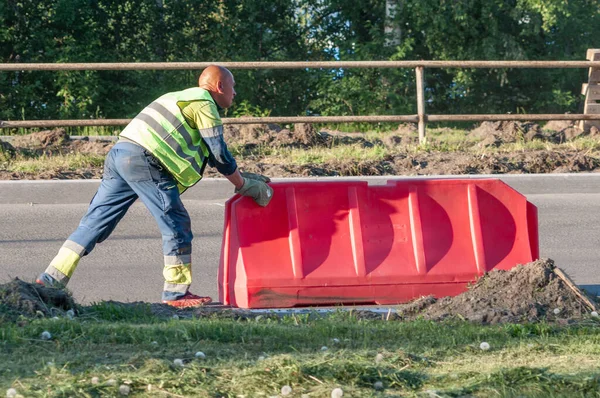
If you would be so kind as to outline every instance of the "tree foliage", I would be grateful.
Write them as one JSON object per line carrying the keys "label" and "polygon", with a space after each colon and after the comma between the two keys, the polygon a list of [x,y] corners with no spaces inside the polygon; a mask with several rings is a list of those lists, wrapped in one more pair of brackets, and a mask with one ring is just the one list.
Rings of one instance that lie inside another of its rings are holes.
{"label": "tree foliage", "polygon": [[[352,0],[223,0],[216,2],[197,0],[6,0],[0,3],[0,57],[2,63],[233,61],[382,60],[582,60],[588,48],[600,48],[600,38],[594,30],[600,23],[600,0],[367,0],[359,2]],[[257,108],[274,116],[307,114],[338,115],[403,114],[416,112],[414,69],[312,69],[308,70],[235,70],[240,110],[231,109],[233,116]],[[61,72],[18,71],[0,73],[0,120],[71,118],[132,118],[146,104],[162,93],[194,86],[200,71],[70,71]],[[425,70],[428,113],[540,113],[581,112],[580,86],[588,78],[584,69],[430,69]],[[389,5],[395,6],[396,13],[390,13]]]}

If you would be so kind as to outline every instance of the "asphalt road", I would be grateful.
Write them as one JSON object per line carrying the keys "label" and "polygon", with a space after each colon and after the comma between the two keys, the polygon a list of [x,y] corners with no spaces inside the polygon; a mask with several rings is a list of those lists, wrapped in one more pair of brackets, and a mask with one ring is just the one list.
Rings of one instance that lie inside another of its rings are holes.
{"label": "asphalt road", "polygon": [[[31,281],[47,266],[63,242],[76,227],[98,185],[98,180],[74,181],[0,181],[0,283],[15,277]],[[508,175],[499,177],[524,195],[538,207],[540,234],[540,253],[542,257],[551,258],[581,286],[598,294],[600,283],[600,174],[555,174],[551,175]],[[78,302],[84,304],[102,300],[155,302],[159,300],[162,287],[162,257],[160,233],[153,219],[143,205],[136,203],[121,222],[111,237],[82,260],[69,286]],[[191,216],[195,238],[193,258],[194,280],[191,291],[217,298],[217,273],[222,234],[224,203],[232,194],[232,186],[224,179],[204,180],[184,195],[184,201]],[[381,183],[390,177],[380,178],[363,178],[374,183]],[[486,176],[471,176],[478,179]]]}

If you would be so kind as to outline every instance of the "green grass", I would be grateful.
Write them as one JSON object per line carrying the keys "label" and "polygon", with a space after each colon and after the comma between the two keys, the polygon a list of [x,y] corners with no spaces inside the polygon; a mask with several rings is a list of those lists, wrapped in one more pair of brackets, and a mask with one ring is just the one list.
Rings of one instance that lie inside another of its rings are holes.
{"label": "green grass", "polygon": [[[82,127],[61,127],[68,135],[81,136],[116,136],[122,131],[125,126],[90,126],[88,127],[84,126]],[[5,135],[9,136],[14,135],[25,135],[41,131],[51,130],[54,128],[4,128],[0,130],[0,136]]]}
{"label": "green grass", "polygon": [[374,161],[380,161],[386,158],[391,153],[384,146],[378,145],[368,148],[364,148],[358,145],[345,145],[329,148],[312,148],[307,150],[299,149],[288,149],[280,151],[276,156],[282,163],[291,162],[298,165],[314,164],[334,162],[340,160],[345,162]]}
{"label": "green grass", "polygon": [[372,161],[379,161],[384,159],[396,151],[391,151],[382,145],[375,145],[371,147],[364,148],[357,144],[326,147],[299,148],[287,147],[278,147],[266,145],[262,145],[253,148],[250,152],[242,145],[231,145],[229,148],[232,154],[236,159],[243,160],[260,158],[264,159],[268,159],[269,163],[276,164],[292,164],[301,165],[333,162],[341,160],[345,162]]}
{"label": "green grass", "polygon": [[106,156],[99,155],[76,153],[69,153],[67,154],[43,155],[34,155],[20,154],[6,164],[4,169],[10,172],[35,173],[44,173],[61,170],[62,171],[72,171],[84,168],[97,167],[101,167]]}
{"label": "green grass", "polygon": [[[244,397],[277,396],[286,384],[293,388],[292,397],[329,397],[333,388],[342,387],[345,397],[456,397],[463,396],[486,397],[600,397],[600,371],[597,358],[600,354],[600,323],[588,319],[579,325],[557,326],[544,323],[520,325],[483,326],[462,322],[452,322],[363,320],[350,312],[338,312],[325,317],[302,315],[280,318],[262,317],[244,320],[220,319],[215,316],[188,320],[160,319],[151,315],[149,307],[141,306],[129,309],[109,303],[101,303],[84,309],[81,315],[73,320],[34,319],[15,324],[5,322],[0,329],[0,388],[14,388],[25,397],[95,397],[119,395],[119,384],[131,386],[131,396]],[[40,334],[47,329],[53,336],[49,341],[40,340]],[[490,351],[482,351],[478,346],[484,340],[491,345]],[[194,358],[197,351],[205,352],[206,359]],[[185,362],[182,368],[173,363],[177,357]],[[379,381],[384,389],[379,391],[374,388]],[[112,378],[117,385],[109,385]]]}

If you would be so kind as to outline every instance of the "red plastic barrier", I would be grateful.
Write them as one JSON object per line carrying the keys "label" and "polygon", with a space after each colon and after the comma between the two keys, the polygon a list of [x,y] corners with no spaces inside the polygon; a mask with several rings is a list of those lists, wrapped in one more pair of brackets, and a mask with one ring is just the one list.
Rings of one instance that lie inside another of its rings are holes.
{"label": "red plastic barrier", "polygon": [[312,305],[357,304],[390,304],[406,302],[424,295],[445,296],[458,294],[466,290],[467,284],[491,269],[506,269],[535,260],[539,255],[536,207],[502,181],[493,179],[440,179],[434,180],[389,180],[386,185],[371,185],[360,181],[271,183],[275,194],[269,206],[262,208],[246,197],[235,196],[226,203],[224,234],[218,280],[221,303],[244,308],[275,308]]}

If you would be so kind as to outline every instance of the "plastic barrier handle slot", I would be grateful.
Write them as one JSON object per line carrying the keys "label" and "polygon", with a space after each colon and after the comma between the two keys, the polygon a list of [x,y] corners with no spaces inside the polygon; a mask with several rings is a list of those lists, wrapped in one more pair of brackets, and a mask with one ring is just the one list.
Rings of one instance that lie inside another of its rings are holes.
{"label": "plastic barrier handle slot", "polygon": [[472,242],[477,270],[479,275],[483,275],[486,271],[486,260],[483,239],[482,228],[478,198],[477,193],[477,186],[473,184],[468,184],[468,202],[470,226]]}
{"label": "plastic barrier handle slot", "polygon": [[349,215],[350,237],[355,271],[357,276],[362,277],[366,276],[366,269],[364,255],[364,251],[362,229],[357,188],[351,186],[348,190],[349,210]]}
{"label": "plastic barrier handle slot", "polygon": [[413,186],[410,186],[409,191],[409,211],[411,227],[411,233],[413,245],[413,249],[418,275],[425,275],[427,272],[426,260],[425,256],[422,225],[419,205],[418,192],[417,187]]}
{"label": "plastic barrier handle slot", "polygon": [[296,203],[296,198],[295,189],[290,187],[286,189],[287,209],[288,214],[289,236],[289,245],[294,278],[299,279],[304,278],[302,264],[301,243],[299,235],[298,211]]}

